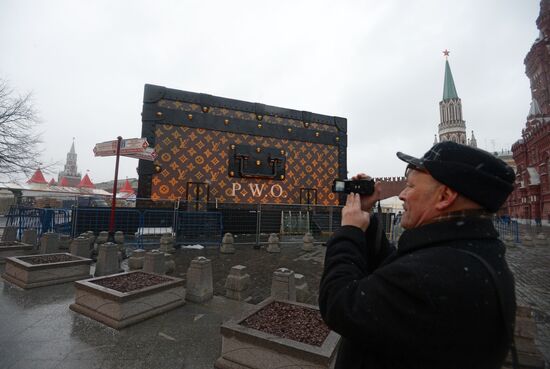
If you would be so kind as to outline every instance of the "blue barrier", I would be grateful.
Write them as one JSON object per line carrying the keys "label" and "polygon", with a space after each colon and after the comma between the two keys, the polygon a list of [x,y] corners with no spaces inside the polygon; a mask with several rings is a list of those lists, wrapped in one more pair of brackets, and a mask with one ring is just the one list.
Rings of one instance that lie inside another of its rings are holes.
{"label": "blue barrier", "polygon": [[511,220],[504,220],[499,218],[495,218],[493,222],[494,225],[499,234],[503,238],[509,236],[515,241],[513,242],[520,243],[519,234],[519,225],[517,221]]}
{"label": "blue barrier", "polygon": [[[139,247],[144,247],[149,244],[158,244],[160,236],[165,233],[175,233],[175,240],[178,245],[191,243],[212,244],[220,244],[222,237],[222,217],[220,212],[192,212],[176,210],[152,209],[116,208],[115,231],[122,231],[125,235],[126,243]],[[102,231],[108,231],[110,212],[110,208],[88,207],[73,208],[73,222],[74,236],[90,230],[97,234]]]}
{"label": "blue barrier", "polygon": [[30,208],[11,206],[6,217],[8,226],[15,226],[18,228],[17,237],[20,240],[24,230],[29,229],[36,229],[38,237],[47,232],[54,232],[71,235],[72,224],[71,223],[71,211],[66,209],[46,208]]}

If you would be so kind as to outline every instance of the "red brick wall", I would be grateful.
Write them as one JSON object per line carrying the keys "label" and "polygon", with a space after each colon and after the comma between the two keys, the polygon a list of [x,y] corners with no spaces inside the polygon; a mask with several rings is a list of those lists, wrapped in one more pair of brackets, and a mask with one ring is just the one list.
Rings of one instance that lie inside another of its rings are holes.
{"label": "red brick wall", "polygon": [[381,199],[390,198],[388,197],[397,196],[402,191],[405,186],[406,181],[405,177],[381,177],[379,178],[375,178],[376,181],[382,183],[382,190]]}

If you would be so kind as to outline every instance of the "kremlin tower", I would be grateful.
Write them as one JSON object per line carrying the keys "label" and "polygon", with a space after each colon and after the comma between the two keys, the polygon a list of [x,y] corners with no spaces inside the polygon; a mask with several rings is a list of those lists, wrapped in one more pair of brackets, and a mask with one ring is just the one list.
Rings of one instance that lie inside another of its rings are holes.
{"label": "kremlin tower", "polygon": [[81,181],[81,174],[77,172],[77,155],[75,151],[74,142],[74,137],[70,150],[67,154],[66,164],[63,171],[59,172],[57,181],[60,185],[65,186],[76,187]]}
{"label": "kremlin tower", "polygon": [[444,54],[446,58],[443,94],[443,99],[439,102],[440,112],[440,124],[438,125],[439,141],[437,135],[434,140],[434,144],[445,141],[450,141],[475,147],[477,147],[477,142],[472,130],[471,139],[467,139],[466,126],[462,116],[462,107],[461,100],[458,96],[448,60],[449,51],[445,49]]}

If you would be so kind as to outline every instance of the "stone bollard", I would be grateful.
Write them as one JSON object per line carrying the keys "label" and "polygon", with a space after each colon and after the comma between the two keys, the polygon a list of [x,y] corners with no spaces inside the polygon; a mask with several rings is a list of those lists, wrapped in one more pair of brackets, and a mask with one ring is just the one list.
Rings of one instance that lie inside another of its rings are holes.
{"label": "stone bollard", "polygon": [[160,241],[160,250],[165,253],[173,253],[176,251],[174,247],[174,238],[172,234],[173,233],[165,233],[161,236]]}
{"label": "stone bollard", "polygon": [[544,234],[543,233],[539,233],[535,238],[534,243],[537,246],[547,246],[547,240]]}
{"label": "stone bollard", "polygon": [[222,244],[220,248],[220,252],[226,254],[231,254],[235,253],[234,242],[234,238],[232,234],[230,233],[225,233],[222,240]]}
{"label": "stone bollard", "polygon": [[34,246],[37,246],[37,230],[33,228],[29,228],[31,229],[25,229],[23,232],[22,238],[21,242],[27,244]]}
{"label": "stone bollard", "polygon": [[310,232],[304,234],[303,241],[302,250],[307,252],[312,251],[315,249],[314,244],[314,239]]}
{"label": "stone bollard", "polygon": [[93,249],[95,243],[96,237],[93,231],[87,231],[84,233],[80,235],[88,238],[90,246],[90,249]]}
{"label": "stone bollard", "polygon": [[175,269],[175,263],[173,255],[169,253],[166,253],[164,254],[165,258],[165,272],[166,274],[170,274],[174,273]]}
{"label": "stone bollard", "polygon": [[126,248],[124,244],[117,244],[118,250],[118,254],[120,262],[122,262],[122,260],[127,258],[128,257],[126,252]]}
{"label": "stone bollard", "polygon": [[16,241],[17,235],[17,227],[15,226],[6,226],[3,231],[2,237],[1,240],[3,242],[12,242]]}
{"label": "stone bollard", "polygon": [[119,260],[122,262],[123,259],[127,258],[126,247],[124,243],[124,235],[122,231],[116,231],[114,235],[115,244],[116,244],[118,248]]}
{"label": "stone bollard", "polygon": [[[545,368],[545,362],[544,357],[538,348],[535,342],[536,332],[536,324],[530,307],[517,305],[514,335],[516,343],[521,342],[521,344],[516,346],[517,350],[518,360],[521,364],[520,368]],[[512,361],[510,353],[504,364],[503,368],[511,368]]]}
{"label": "stone bollard", "polygon": [[278,235],[275,233],[271,233],[268,240],[268,246],[266,250],[267,252],[272,253],[277,253],[281,252]]}
{"label": "stone bollard", "polygon": [[98,250],[98,255],[94,277],[95,275],[96,277],[118,273],[122,271],[119,264],[118,252],[118,248],[116,244],[112,243],[104,243],[99,245]]}
{"label": "stone bollard", "polygon": [[532,237],[528,234],[526,234],[521,237],[521,242],[523,246],[532,246],[534,245]]}
{"label": "stone bollard", "polygon": [[158,250],[153,250],[145,253],[143,264],[143,271],[158,274],[164,274],[166,270],[165,267],[165,260],[164,253]]}
{"label": "stone bollard", "polygon": [[504,236],[502,240],[505,245],[509,247],[511,247],[515,246],[515,244],[513,236],[509,234],[508,234]]}
{"label": "stone bollard", "polygon": [[204,257],[200,256],[191,261],[191,264],[187,271],[187,284],[186,299],[190,301],[200,303],[209,300],[213,297],[213,285],[211,261]]}
{"label": "stone bollard", "polygon": [[51,232],[48,232],[43,234],[40,240],[40,254],[46,254],[55,253],[59,252],[59,234]]}
{"label": "stone bollard", "polygon": [[294,272],[286,268],[278,268],[273,274],[271,290],[271,295],[274,299],[283,300],[296,301],[296,294],[295,279]]}
{"label": "stone bollard", "polygon": [[518,305],[516,309],[516,321],[514,333],[515,337],[519,337],[526,338],[532,340],[536,339],[536,326],[535,322],[533,318],[532,309],[527,306],[522,306]]}
{"label": "stone bollard", "polygon": [[99,245],[106,243],[108,239],[108,232],[106,231],[101,231],[98,236],[96,240],[95,241],[96,244]]}
{"label": "stone bollard", "polygon": [[73,255],[88,258],[90,258],[91,255],[91,251],[89,245],[89,239],[83,236],[80,236],[74,239],[73,239],[69,247],[69,252]]}
{"label": "stone bollard", "polygon": [[304,275],[295,273],[294,275],[295,279],[296,299],[296,301],[303,303],[305,303],[306,302],[309,295],[308,285],[305,279]]}
{"label": "stone bollard", "polygon": [[241,265],[237,265],[232,267],[228,276],[225,283],[226,297],[230,299],[241,301],[245,300],[248,296],[248,289],[250,282],[250,275],[246,273],[246,267]]}
{"label": "stone bollard", "polygon": [[116,231],[114,235],[114,239],[115,243],[121,245],[119,244],[124,244],[125,239],[124,237],[124,233],[121,231]]}
{"label": "stone bollard", "polygon": [[59,249],[62,250],[68,250],[70,246],[71,242],[71,239],[69,235],[60,235],[59,240]]}
{"label": "stone bollard", "polygon": [[141,269],[143,268],[144,260],[145,255],[146,251],[142,249],[137,249],[132,252],[132,254],[128,260],[128,266],[130,270],[136,270]]}

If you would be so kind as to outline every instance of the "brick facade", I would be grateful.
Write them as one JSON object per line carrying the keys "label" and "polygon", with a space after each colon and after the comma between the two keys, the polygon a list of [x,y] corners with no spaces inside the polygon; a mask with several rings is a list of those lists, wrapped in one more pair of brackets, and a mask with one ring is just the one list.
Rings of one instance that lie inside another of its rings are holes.
{"label": "brick facade", "polygon": [[515,218],[536,221],[540,220],[544,223],[550,223],[550,69],[550,0],[541,0],[541,11],[536,23],[540,31],[540,34],[525,57],[526,74],[530,81],[533,102],[527,120],[525,127],[522,131],[522,138],[512,145],[513,158],[517,166],[516,177],[516,187],[506,204],[506,212]]}

